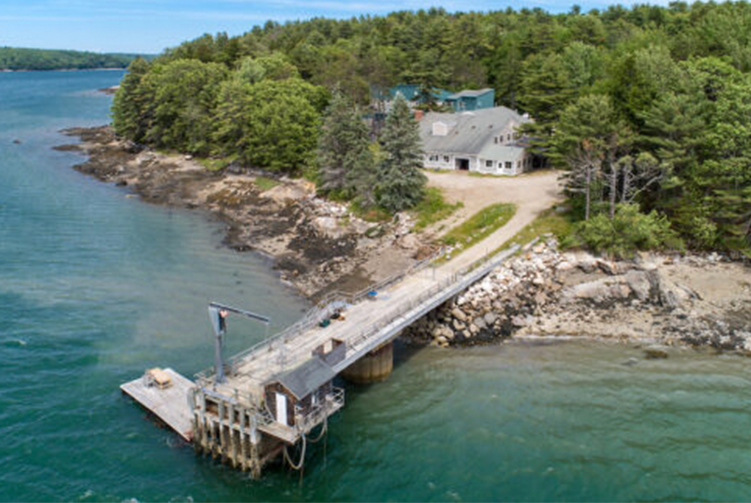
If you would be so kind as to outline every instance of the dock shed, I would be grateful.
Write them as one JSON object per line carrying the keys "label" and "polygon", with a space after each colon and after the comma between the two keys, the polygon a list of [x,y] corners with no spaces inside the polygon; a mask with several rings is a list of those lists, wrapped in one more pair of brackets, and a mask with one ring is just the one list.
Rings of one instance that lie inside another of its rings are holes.
{"label": "dock shed", "polygon": [[337,373],[319,356],[313,356],[303,364],[278,376],[267,383],[265,387],[265,397],[276,422],[286,426],[297,426],[300,421],[305,421],[308,416],[314,413],[332,391],[332,382]]}

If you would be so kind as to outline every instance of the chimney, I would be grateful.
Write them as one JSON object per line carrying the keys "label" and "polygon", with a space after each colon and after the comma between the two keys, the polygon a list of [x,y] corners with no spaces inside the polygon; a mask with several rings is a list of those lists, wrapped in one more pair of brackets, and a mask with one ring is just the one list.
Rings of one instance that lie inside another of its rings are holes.
{"label": "chimney", "polygon": [[416,121],[419,121],[423,119],[424,115],[424,111],[422,110],[415,110],[414,113],[414,117]]}

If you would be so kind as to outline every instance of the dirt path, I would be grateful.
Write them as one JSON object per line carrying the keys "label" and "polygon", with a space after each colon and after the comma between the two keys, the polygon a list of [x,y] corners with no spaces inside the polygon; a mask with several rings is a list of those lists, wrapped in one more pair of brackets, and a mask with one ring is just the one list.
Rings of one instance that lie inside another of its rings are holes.
{"label": "dirt path", "polygon": [[562,198],[557,172],[545,171],[514,177],[480,177],[458,172],[439,173],[427,172],[430,187],[437,187],[442,190],[447,201],[453,203],[461,201],[465,206],[449,219],[439,223],[425,231],[437,236],[486,207],[498,203],[514,203],[518,208],[513,218],[504,226],[476,245],[464,251],[449,263],[458,269],[476,260],[499,247],[532,221],[543,211],[551,207]]}

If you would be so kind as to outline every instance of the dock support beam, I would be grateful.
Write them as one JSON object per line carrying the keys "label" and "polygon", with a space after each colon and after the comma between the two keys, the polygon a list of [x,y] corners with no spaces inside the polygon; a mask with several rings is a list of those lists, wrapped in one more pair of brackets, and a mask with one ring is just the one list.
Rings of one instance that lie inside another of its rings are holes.
{"label": "dock support beam", "polygon": [[354,383],[361,384],[380,382],[386,380],[393,370],[393,342],[389,342],[364,356],[359,360],[343,371],[341,375],[347,380]]}
{"label": "dock support beam", "polygon": [[260,479],[261,475],[262,465],[260,458],[260,443],[261,439],[257,427],[257,422],[255,417],[251,415],[250,422],[250,433],[249,437],[250,443],[250,454],[249,465],[251,477],[256,480]]}
{"label": "dock support beam", "polygon": [[265,460],[263,437],[258,427],[257,411],[241,405],[209,397],[199,387],[190,397],[190,403],[193,410],[193,442],[195,450],[199,455],[207,455],[235,468],[250,472],[252,478],[259,480]]}

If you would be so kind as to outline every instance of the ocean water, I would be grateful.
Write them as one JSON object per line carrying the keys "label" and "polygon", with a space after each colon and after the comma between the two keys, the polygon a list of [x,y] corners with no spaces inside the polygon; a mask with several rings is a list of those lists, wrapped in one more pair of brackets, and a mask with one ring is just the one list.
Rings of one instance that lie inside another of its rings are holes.
{"label": "ocean water", "polygon": [[[323,501],[612,501],[751,500],[751,368],[747,359],[674,349],[667,360],[644,360],[638,347],[588,342],[537,344],[518,342],[492,347],[447,351],[398,349],[395,371],[387,383],[347,388],[347,407],[333,419],[328,437],[309,451],[304,477],[278,466],[269,468],[261,482],[198,456],[172,433],[156,426],[137,406],[119,392],[118,385],[140,375],[147,366],[170,366],[187,376],[210,365],[212,351],[205,303],[218,299],[270,315],[277,329],[297,319],[307,303],[282,285],[265,260],[251,253],[240,254],[221,247],[221,226],[200,214],[147,205],[124,191],[86,177],[69,168],[82,157],[50,149],[69,140],[57,133],[63,127],[106,123],[110,98],[94,90],[116,84],[122,72],[0,73],[0,501]],[[228,351],[238,350],[265,336],[263,327],[231,319]]]}

